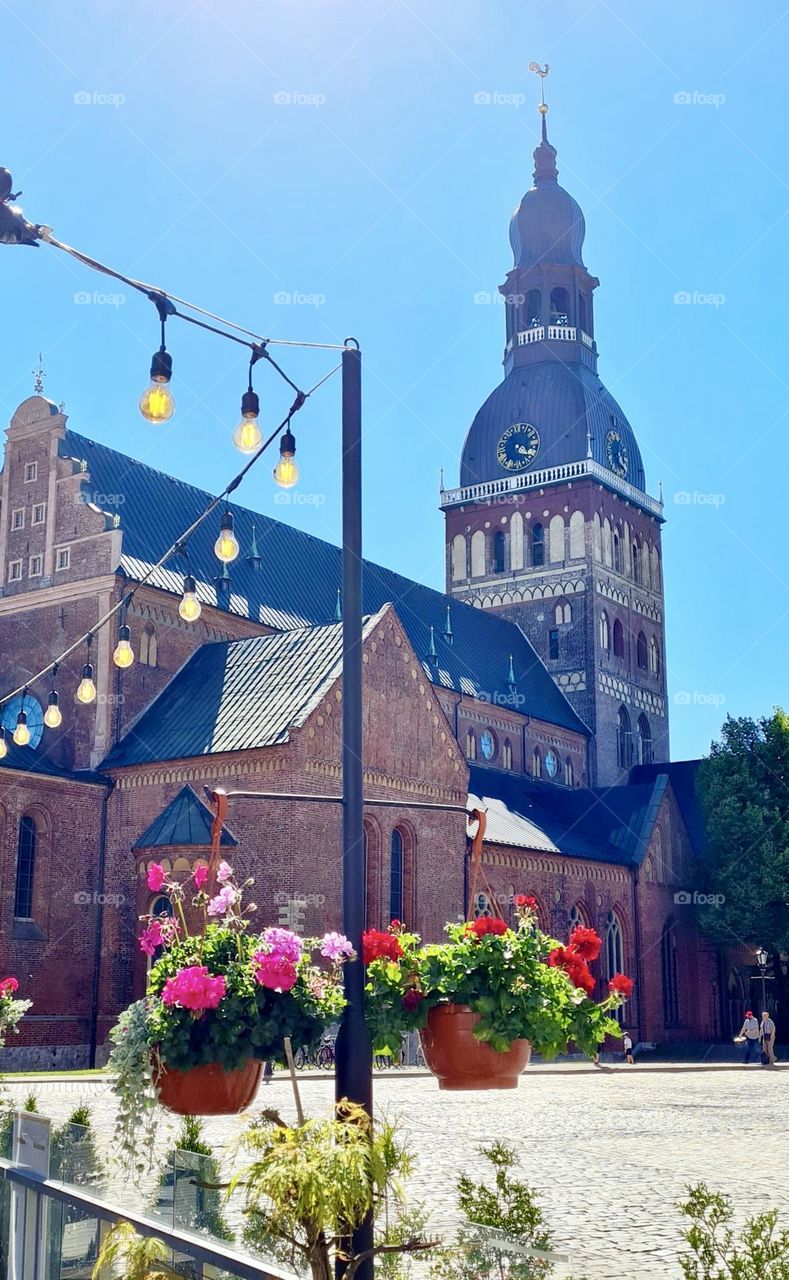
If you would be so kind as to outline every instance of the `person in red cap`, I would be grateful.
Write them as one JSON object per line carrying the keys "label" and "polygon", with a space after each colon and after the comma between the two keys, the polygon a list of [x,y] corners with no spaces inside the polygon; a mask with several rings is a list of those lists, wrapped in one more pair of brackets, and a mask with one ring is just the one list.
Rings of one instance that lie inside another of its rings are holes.
{"label": "person in red cap", "polygon": [[741,1030],[737,1038],[738,1042],[745,1041],[746,1047],[745,1051],[744,1064],[749,1064],[752,1060],[760,1062],[760,1028],[759,1023],[751,1010],[745,1012],[745,1019]]}

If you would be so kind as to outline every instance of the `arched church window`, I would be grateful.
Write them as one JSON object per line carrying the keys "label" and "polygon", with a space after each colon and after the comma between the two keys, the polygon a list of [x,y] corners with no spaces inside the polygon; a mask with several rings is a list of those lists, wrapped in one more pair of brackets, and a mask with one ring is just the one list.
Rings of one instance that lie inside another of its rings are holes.
{"label": "arched church window", "polygon": [[658,674],[660,669],[660,660],[659,647],[656,638],[652,636],[649,642],[649,664],[648,662],[649,671],[654,674]]}
{"label": "arched church window", "polygon": [[543,566],[545,559],[545,552],[544,531],[543,526],[539,523],[535,523],[532,529],[531,541],[532,557],[532,566]]}
{"label": "arched church window", "polygon": [[505,534],[501,531],[497,531],[493,537],[493,571],[496,573],[501,573],[505,571]]}
{"label": "arched church window", "polygon": [[653,546],[651,552],[651,570],[652,586],[654,590],[660,590],[660,559],[657,547]]}
{"label": "arched church window", "polygon": [[648,667],[648,651],[646,638],[644,632],[640,631],[637,637],[636,651],[637,657],[637,665],[639,669],[646,670]]}
{"label": "arched church window", "polygon": [[[624,957],[623,934],[621,924],[615,912],[611,911],[607,913],[604,937],[606,968],[606,978],[610,981],[616,974],[624,971]],[[613,1016],[622,1024],[624,1023],[624,1009],[621,1007],[615,1011]]]}
{"label": "arched church window", "polygon": [[650,764],[652,761],[652,740],[651,729],[646,715],[642,713],[639,717],[637,725],[638,735],[638,764]]}
{"label": "arched church window", "polygon": [[585,520],[582,511],[576,511],[571,514],[569,522],[570,540],[570,558],[573,559],[583,558],[585,554]]}
{"label": "arched church window", "polygon": [[551,519],[549,525],[549,549],[551,562],[562,562],[565,558],[565,525],[563,516],[559,515],[554,515]]}
{"label": "arched church window", "polygon": [[391,840],[389,914],[389,921],[396,920],[402,921],[404,916],[404,853],[403,836],[400,829],[396,828],[392,831]]}
{"label": "arched church window", "polygon": [[467,577],[467,545],[465,536],[461,534],[457,534],[454,538],[452,544],[452,577],[453,581],[461,581]]}
{"label": "arched church window", "polygon": [[148,622],[144,627],[140,640],[140,650],[139,659],[142,664],[154,667],[158,666],[158,640],[155,628],[152,623]]}
{"label": "arched church window", "polygon": [[587,301],[585,295],[581,292],[578,293],[578,323],[580,328],[588,334],[590,332],[587,313]]}
{"label": "arched church window", "polygon": [[524,328],[538,327],[542,322],[542,309],[541,294],[539,289],[531,289],[527,295],[524,311]]}
{"label": "arched church window", "polygon": [[471,541],[471,569],[472,577],[484,577],[486,572],[485,555],[486,544],[485,539],[485,535],[482,530],[478,530],[473,533]]}
{"label": "arched church window", "polygon": [[36,823],[32,816],[26,815],[20,819],[18,833],[16,873],[14,904],[14,917],[18,919],[31,919],[33,912],[33,898],[37,837]]}
{"label": "arched church window", "polygon": [[570,909],[568,920],[568,935],[577,927],[587,927],[589,922],[585,910],[581,904],[577,903]]}
{"label": "arched church window", "polygon": [[542,778],[542,756],[539,747],[535,747],[533,752],[532,761],[532,773],[535,778]]}
{"label": "arched church window", "polygon": [[610,635],[608,615],[604,609],[600,616],[599,624],[600,644],[602,650],[608,652],[610,648]]}
{"label": "arched church window", "polygon": [[602,540],[603,560],[606,566],[611,567],[613,563],[612,546],[612,531],[609,519],[606,517],[603,522],[602,533]]}
{"label": "arched church window", "polygon": [[616,572],[622,573],[622,557],[620,536],[617,530],[613,531],[613,566]]}
{"label": "arched church window", "polygon": [[572,760],[569,756],[565,759],[564,768],[564,782],[568,787],[572,787],[574,784],[574,769]]}
{"label": "arched church window", "polygon": [[557,625],[569,624],[572,619],[572,615],[571,606],[567,603],[560,602],[555,606],[554,615],[554,620]]}
{"label": "arched church window", "polygon": [[617,759],[620,769],[629,769],[631,762],[631,722],[625,706],[620,706],[617,717]]}
{"label": "arched church window", "polygon": [[524,529],[523,518],[520,512],[516,511],[512,516],[510,523],[510,566],[512,571],[518,571],[522,569],[524,564]]}
{"label": "arched church window", "polygon": [[[153,899],[149,909],[149,914],[153,917],[165,918],[169,919],[174,916],[174,908],[169,898],[165,895],[159,895]],[[161,957],[164,951],[164,946],[160,944],[147,959],[147,968],[150,969]]]}
{"label": "arched church window", "polygon": [[477,744],[476,735],[473,729],[469,728],[466,735],[466,755],[468,759],[474,761],[477,757]]}
{"label": "arched church window", "polygon": [[632,546],[632,566],[633,578],[635,582],[640,583],[641,579],[641,571],[639,547],[637,541],[633,541]]}
{"label": "arched church window", "polygon": [[556,326],[565,326],[570,324],[570,307],[568,291],[563,287],[557,287],[552,290],[550,302],[550,324]]}
{"label": "arched church window", "polygon": [[679,1025],[679,994],[677,949],[674,920],[669,916],[664,926],[661,937],[661,964],[664,1025],[669,1026]]}
{"label": "arched church window", "polygon": [[648,588],[651,586],[650,555],[649,547],[645,539],[643,539],[641,549],[641,572],[643,585]]}
{"label": "arched church window", "polygon": [[502,759],[503,767],[508,770],[511,770],[513,766],[513,759],[512,746],[509,739],[505,739],[503,746]]}
{"label": "arched church window", "polygon": [[624,632],[622,624],[619,619],[615,619],[613,627],[613,648],[614,656],[621,658],[625,657],[624,638]]}

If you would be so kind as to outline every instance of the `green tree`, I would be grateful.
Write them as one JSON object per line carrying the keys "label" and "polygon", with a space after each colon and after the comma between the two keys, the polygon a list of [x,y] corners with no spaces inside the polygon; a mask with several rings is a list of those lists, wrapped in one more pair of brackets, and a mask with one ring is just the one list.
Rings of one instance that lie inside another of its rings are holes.
{"label": "green tree", "polygon": [[771,1210],[746,1220],[739,1234],[732,1229],[733,1211],[731,1200],[701,1183],[688,1189],[688,1200],[677,1207],[691,1222],[682,1234],[691,1251],[680,1255],[680,1264],[684,1280],[789,1280],[789,1232],[778,1229],[777,1211]]}
{"label": "green tree", "polygon": [[699,919],[702,929],[721,946],[749,945],[764,947],[772,955],[776,984],[783,979],[777,953],[789,950],[789,716],[778,708],[771,716],[758,719],[728,717],[722,728],[721,740],[712,744],[710,756],[701,763],[697,788],[706,823],[706,843],[700,871],[702,889],[723,899],[717,905],[700,907]]}

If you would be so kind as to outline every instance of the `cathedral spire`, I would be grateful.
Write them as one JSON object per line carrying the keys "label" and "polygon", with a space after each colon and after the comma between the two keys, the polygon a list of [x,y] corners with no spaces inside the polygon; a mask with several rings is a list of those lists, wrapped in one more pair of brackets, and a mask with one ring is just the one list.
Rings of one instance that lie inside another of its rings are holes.
{"label": "cathedral spire", "polygon": [[535,184],[546,181],[558,181],[558,171],[556,167],[556,149],[549,143],[547,133],[547,115],[549,108],[545,101],[544,90],[544,82],[551,69],[547,63],[543,68],[538,62],[531,62],[528,69],[539,76],[540,80],[541,99],[538,109],[541,116],[541,141],[534,153],[535,170],[533,175]]}

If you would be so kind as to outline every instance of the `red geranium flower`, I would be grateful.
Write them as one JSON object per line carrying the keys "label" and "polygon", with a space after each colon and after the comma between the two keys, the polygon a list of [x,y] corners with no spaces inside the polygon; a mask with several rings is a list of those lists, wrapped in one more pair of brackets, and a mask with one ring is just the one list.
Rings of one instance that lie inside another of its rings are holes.
{"label": "red geranium flower", "polygon": [[623,974],[617,974],[609,981],[609,990],[613,993],[619,993],[627,999],[631,996],[634,986],[634,980]]}
{"label": "red geranium flower", "polygon": [[551,951],[547,958],[548,965],[552,967],[563,968],[566,962],[568,955],[567,949],[563,946],[559,946]]}
{"label": "red geranium flower", "polygon": [[468,932],[475,934],[479,940],[486,935],[491,935],[500,936],[508,931],[508,926],[505,921],[497,918],[482,916],[476,919],[469,927]]}
{"label": "red geranium flower", "polygon": [[537,900],[533,895],[519,894],[515,896],[514,902],[516,907],[521,908],[525,908],[531,910],[537,910]]}
{"label": "red geranium flower", "polygon": [[413,1012],[417,1008],[424,998],[423,993],[413,988],[407,991],[402,998],[401,1002],[403,1009],[409,1012]]}
{"label": "red geranium flower", "polygon": [[595,980],[589,969],[585,960],[579,955],[570,954],[563,968],[570,979],[576,987],[585,991],[587,995],[591,995],[595,987]]}
{"label": "red geranium flower", "polygon": [[14,977],[8,977],[0,981],[0,996],[10,995],[17,991],[19,986],[18,980]]}
{"label": "red geranium flower", "polygon": [[602,940],[596,931],[592,928],[581,925],[577,925],[573,930],[569,940],[570,946],[586,961],[593,962],[598,958],[602,944]]}
{"label": "red geranium flower", "polygon": [[386,958],[392,960],[399,960],[404,953],[399,939],[391,933],[378,930],[369,930],[363,934],[362,945],[363,962],[365,966],[380,958]]}

